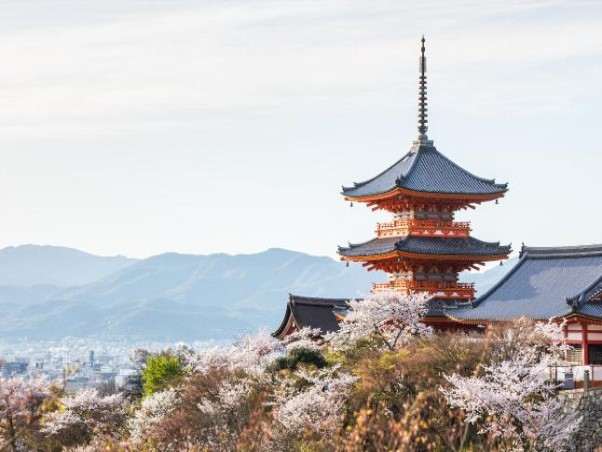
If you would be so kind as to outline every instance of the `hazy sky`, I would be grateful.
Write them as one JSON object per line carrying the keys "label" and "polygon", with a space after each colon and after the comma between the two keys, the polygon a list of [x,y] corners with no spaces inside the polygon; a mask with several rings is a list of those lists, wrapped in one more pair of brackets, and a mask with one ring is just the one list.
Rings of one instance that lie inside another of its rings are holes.
{"label": "hazy sky", "polygon": [[602,1],[468,0],[464,1],[336,0],[299,1],[85,0],[3,0],[0,4],[0,246],[34,243],[72,246],[96,253],[143,257],[167,251],[195,253],[256,252],[273,246],[335,256],[337,245],[371,239],[376,221],[387,217],[360,206],[349,207],[339,194],[341,186],[370,178],[403,156],[416,136],[417,66],[421,33],[427,36],[430,125],[429,136],[441,152],[477,175],[510,183],[510,193],[497,205],[489,204],[459,217],[472,219],[476,238],[534,245],[602,243]]}

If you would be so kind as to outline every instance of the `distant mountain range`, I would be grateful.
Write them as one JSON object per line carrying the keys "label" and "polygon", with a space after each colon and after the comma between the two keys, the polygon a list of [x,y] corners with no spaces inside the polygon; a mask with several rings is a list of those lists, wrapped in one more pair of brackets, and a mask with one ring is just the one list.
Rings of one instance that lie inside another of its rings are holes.
{"label": "distant mountain range", "polygon": [[[310,296],[351,297],[364,295],[375,280],[384,280],[384,276],[368,272],[359,265],[347,266],[329,257],[319,257],[282,249],[271,249],[260,253],[244,255],[188,255],[169,253],[142,260],[129,259],[124,257],[100,257],[67,248],[43,246],[23,246],[0,249],[0,338],[58,339],[68,336],[92,336],[102,338],[142,339],[171,341],[184,340],[227,339],[263,327],[273,331],[284,315],[288,292]],[[507,264],[482,273],[469,275],[480,291],[490,286],[512,266]]]}
{"label": "distant mountain range", "polygon": [[37,285],[51,285],[61,287],[67,287],[87,284],[98,280],[133,264],[138,261],[121,256],[111,257],[101,257],[70,248],[49,246],[26,245],[17,247],[10,247],[0,250],[0,285],[30,286]]}

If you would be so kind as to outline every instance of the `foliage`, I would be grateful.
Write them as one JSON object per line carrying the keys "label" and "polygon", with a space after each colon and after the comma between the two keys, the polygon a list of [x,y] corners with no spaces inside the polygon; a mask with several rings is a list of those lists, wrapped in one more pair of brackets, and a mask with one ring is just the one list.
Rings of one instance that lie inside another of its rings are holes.
{"label": "foliage", "polygon": [[294,348],[289,350],[286,356],[276,358],[273,363],[269,366],[269,370],[275,372],[286,369],[289,370],[296,370],[301,365],[312,365],[319,369],[324,368],[328,363],[321,353],[317,350],[305,348]]}
{"label": "foliage", "polygon": [[5,379],[0,378],[0,449],[14,451],[28,447],[30,433],[36,426],[43,411],[43,405],[52,394],[52,387],[50,383],[42,379],[27,381],[16,377]]}
{"label": "foliage", "polygon": [[73,445],[84,444],[91,440],[94,435],[118,436],[126,418],[123,402],[123,396],[119,394],[104,396],[100,395],[96,389],[85,389],[62,398],[58,409],[47,414],[44,418],[42,432],[48,436],[64,445]]}
{"label": "foliage", "polygon": [[445,376],[452,388],[441,390],[451,405],[463,409],[467,414],[467,422],[480,425],[480,433],[489,434],[518,450],[551,450],[566,447],[581,420],[577,416],[564,413],[561,402],[555,397],[557,388],[549,381],[548,370],[560,357],[561,347],[555,343],[562,333],[562,326],[554,323],[530,325],[532,328],[523,328],[530,323],[523,320],[516,324],[514,328],[505,330],[501,336],[501,340],[496,350],[501,359],[489,365],[482,365],[483,375],[464,376],[456,374]]}
{"label": "foliage", "polygon": [[336,367],[314,371],[300,371],[293,376],[296,378],[288,378],[282,381],[274,396],[274,417],[277,423],[276,429],[287,435],[298,435],[309,430],[315,433],[323,434],[332,433],[341,427],[344,414],[342,410],[343,405],[347,398],[348,391],[357,378],[341,371]]}
{"label": "foliage", "polygon": [[348,303],[349,311],[341,322],[339,330],[326,336],[329,342],[341,348],[349,347],[361,340],[373,339],[375,344],[393,350],[404,345],[412,336],[430,334],[431,329],[422,323],[422,318],[427,312],[427,302],[428,298],[426,294],[414,294],[406,296],[397,291],[387,290],[371,294],[361,301],[352,300]]}
{"label": "foliage", "polygon": [[130,435],[133,443],[138,444],[142,442],[152,434],[153,427],[163,419],[168,414],[174,409],[176,401],[177,394],[174,389],[168,389],[160,392],[156,392],[142,400],[139,409],[136,410],[134,415],[128,422],[128,426],[130,431]]}
{"label": "foliage", "polygon": [[173,355],[169,352],[164,352],[159,354],[153,354],[147,357],[145,365],[142,371],[143,382],[143,391],[145,396],[150,396],[169,387],[176,385],[180,381],[184,374],[184,368],[179,357]]}
{"label": "foliage", "polygon": [[269,364],[275,359],[285,354],[286,349],[282,343],[274,338],[266,332],[262,330],[257,335],[246,335],[239,339],[231,346],[225,348],[215,347],[204,350],[191,358],[191,364],[194,373],[203,373],[215,368],[219,368],[232,370],[243,369],[247,372],[252,373],[262,373],[265,365]]}
{"label": "foliage", "polygon": [[0,380],[0,431],[4,449],[98,451],[294,451],[389,451],[563,450],[580,421],[574,414],[564,413],[555,388],[547,379],[547,366],[560,360],[565,349],[559,342],[561,325],[520,320],[479,333],[452,332],[432,334],[419,319],[425,307],[423,298],[404,298],[397,294],[378,294],[367,298],[366,306],[354,301],[338,333],[324,336],[320,330],[300,329],[281,343],[265,332],[240,338],[231,345],[196,351],[184,345],[161,353],[136,352],[136,358],[144,378],[146,395],[133,398],[107,391],[91,389],[59,397],[46,381]]}

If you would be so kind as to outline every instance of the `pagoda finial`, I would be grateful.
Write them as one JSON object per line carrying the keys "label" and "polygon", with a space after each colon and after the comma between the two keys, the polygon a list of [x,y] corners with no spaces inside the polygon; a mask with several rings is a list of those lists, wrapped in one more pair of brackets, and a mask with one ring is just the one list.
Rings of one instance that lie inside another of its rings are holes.
{"label": "pagoda finial", "polygon": [[426,133],[428,129],[427,96],[426,62],[425,51],[425,39],[423,34],[421,41],[422,42],[419,69],[419,99],[418,120],[419,141],[423,142],[427,140],[427,136]]}

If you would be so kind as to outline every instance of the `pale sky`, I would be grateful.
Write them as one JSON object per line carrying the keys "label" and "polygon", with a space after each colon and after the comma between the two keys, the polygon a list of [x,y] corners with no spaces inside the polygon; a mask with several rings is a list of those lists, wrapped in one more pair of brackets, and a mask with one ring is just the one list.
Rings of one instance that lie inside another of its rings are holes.
{"label": "pale sky", "polygon": [[350,208],[339,194],[341,186],[371,178],[406,153],[416,135],[417,67],[421,34],[427,37],[430,127],[429,136],[441,152],[476,175],[509,183],[510,191],[498,206],[491,203],[459,216],[472,221],[475,238],[536,246],[602,243],[602,90],[602,1],[472,0],[461,1],[339,0],[295,1],[244,0],[3,0],[0,4],[0,247],[30,243],[71,246],[98,254],[143,257],[168,251],[191,253],[249,253],[279,247],[335,257],[337,245],[372,239],[375,221],[389,217],[359,205]]}

